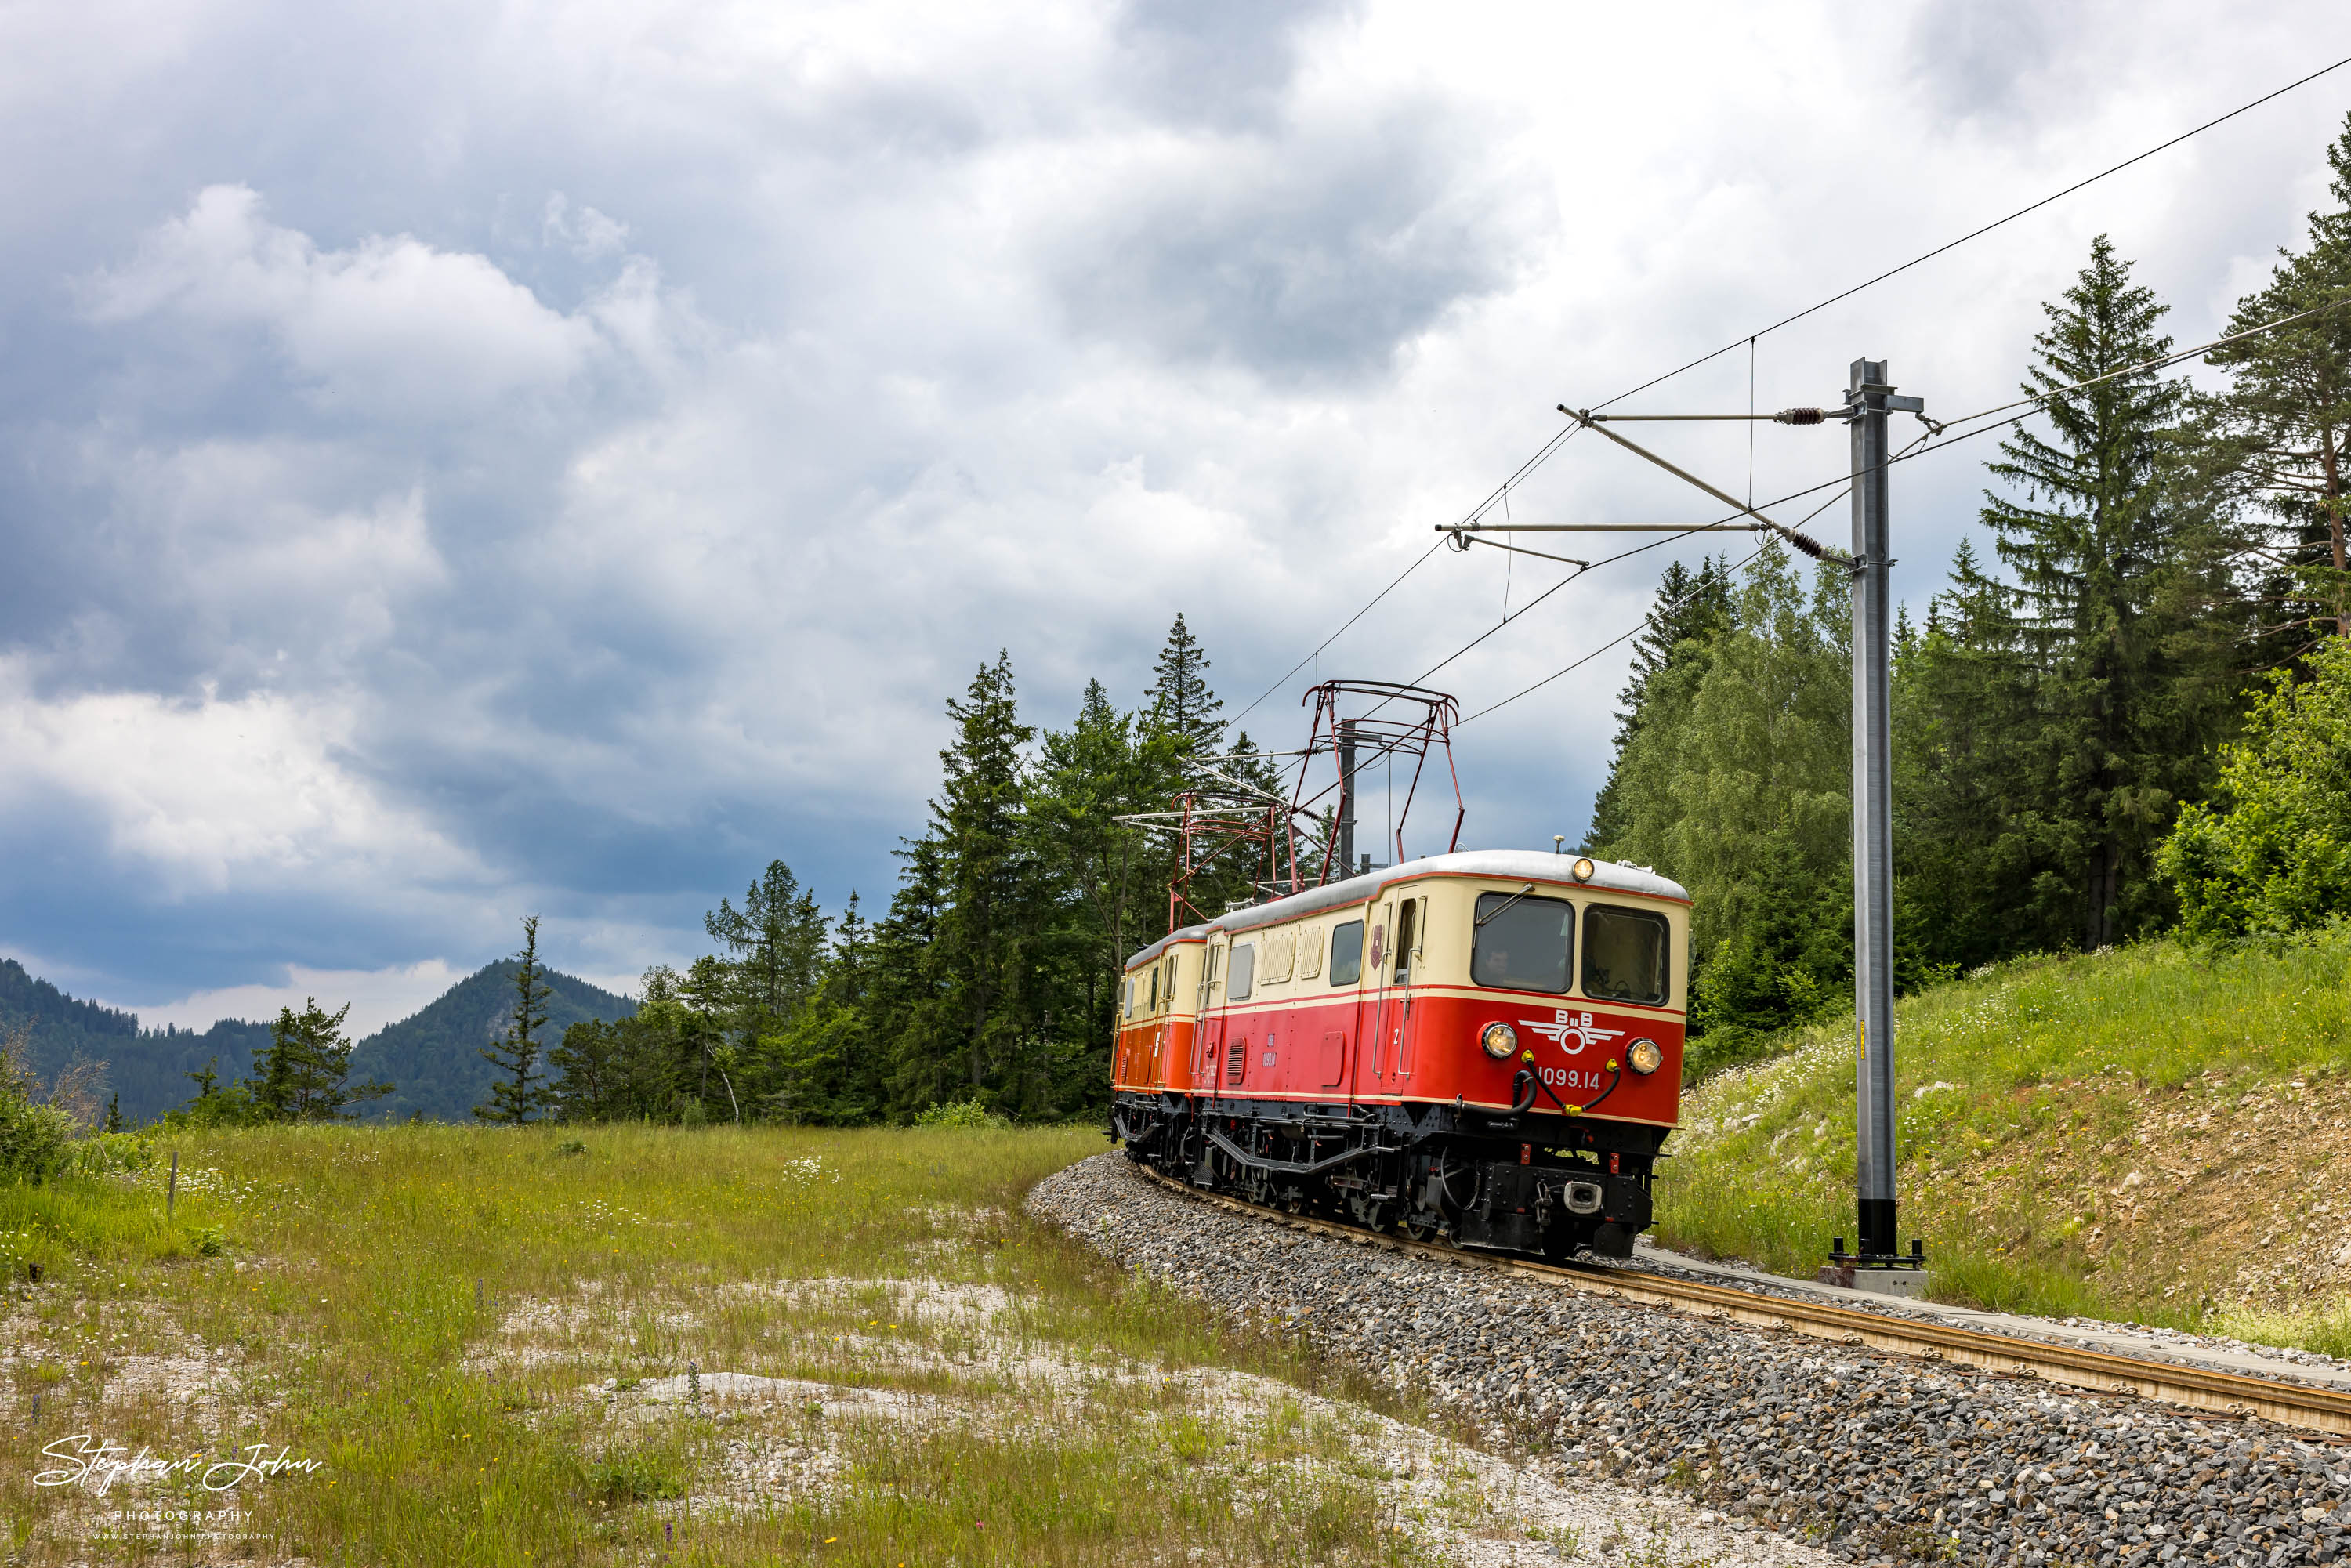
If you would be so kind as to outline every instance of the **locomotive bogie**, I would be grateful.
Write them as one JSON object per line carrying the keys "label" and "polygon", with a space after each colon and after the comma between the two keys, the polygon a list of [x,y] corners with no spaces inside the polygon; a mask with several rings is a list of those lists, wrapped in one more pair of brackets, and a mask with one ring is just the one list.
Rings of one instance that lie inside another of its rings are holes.
{"label": "locomotive bogie", "polygon": [[1489,852],[1437,856],[1243,909],[1174,934],[1132,958],[1119,993],[1112,1129],[1134,1156],[1193,1182],[1294,1208],[1311,1207],[1371,1226],[1506,1250],[1624,1254],[1650,1218],[1649,1181],[1660,1146],[1677,1118],[1687,962],[1687,894],[1647,872],[1540,854]]}

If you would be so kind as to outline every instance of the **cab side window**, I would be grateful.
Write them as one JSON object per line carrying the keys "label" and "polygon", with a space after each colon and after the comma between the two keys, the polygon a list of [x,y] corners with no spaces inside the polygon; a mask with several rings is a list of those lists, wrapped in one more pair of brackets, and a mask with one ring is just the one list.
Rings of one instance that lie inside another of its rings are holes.
{"label": "cab side window", "polygon": [[1398,922],[1395,964],[1395,978],[1397,984],[1406,983],[1410,977],[1414,949],[1419,939],[1417,915],[1423,901],[1419,899],[1407,899],[1399,905],[1397,918]]}
{"label": "cab side window", "polygon": [[1361,978],[1364,928],[1364,921],[1357,920],[1335,925],[1332,932],[1330,956],[1330,983],[1333,986],[1353,986]]}
{"label": "cab side window", "polygon": [[1227,988],[1228,999],[1234,1001],[1249,999],[1253,988],[1256,946],[1252,945],[1236,945],[1230,950],[1228,978]]}
{"label": "cab side window", "polygon": [[1583,994],[1595,998],[1662,1006],[1667,1000],[1669,930],[1666,918],[1653,912],[1593,904],[1586,909],[1583,956]]}

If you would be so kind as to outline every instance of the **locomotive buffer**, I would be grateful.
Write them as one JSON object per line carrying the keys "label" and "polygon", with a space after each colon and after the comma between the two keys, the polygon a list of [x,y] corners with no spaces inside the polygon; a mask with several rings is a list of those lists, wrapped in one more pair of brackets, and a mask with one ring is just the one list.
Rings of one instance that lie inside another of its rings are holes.
{"label": "locomotive buffer", "polygon": [[[1625,524],[1440,525],[1464,550],[1485,532],[1767,531],[1809,557],[1842,565],[1849,574],[1853,627],[1853,851],[1855,919],[1857,1248],[1848,1252],[1844,1237],[1834,1238],[1822,1281],[1887,1294],[1917,1296],[1927,1288],[1923,1241],[1912,1239],[1907,1255],[1899,1251],[1896,1185],[1889,698],[1891,622],[1887,418],[1907,412],[1928,423],[1922,398],[1897,395],[1884,361],[1854,361],[1841,407],[1794,408],[1766,414],[1608,414],[1560,407],[1560,412],[1732,507],[1749,521],[1701,525]],[[1851,554],[1826,548],[1607,427],[1632,421],[1766,421],[1795,426],[1843,423],[1851,430]]]}

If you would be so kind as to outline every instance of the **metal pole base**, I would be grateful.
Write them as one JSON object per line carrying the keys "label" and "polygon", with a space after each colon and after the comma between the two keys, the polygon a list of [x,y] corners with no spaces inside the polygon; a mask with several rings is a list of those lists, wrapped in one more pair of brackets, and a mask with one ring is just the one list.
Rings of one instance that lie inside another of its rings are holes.
{"label": "metal pole base", "polygon": [[1890,1197],[1880,1198],[1864,1197],[1858,1200],[1860,1235],[1859,1256],[1865,1260],[1894,1259],[1897,1253],[1896,1200]]}
{"label": "metal pole base", "polygon": [[[1859,1251],[1847,1252],[1844,1237],[1834,1239],[1827,1263],[1817,1271],[1818,1283],[1886,1295],[1907,1297],[1924,1296],[1928,1284],[1923,1241],[1914,1238],[1907,1255],[1896,1251],[1892,1241],[1895,1205],[1892,1200],[1864,1200],[1865,1232]],[[1882,1219],[1883,1230],[1874,1236],[1870,1231],[1870,1221]]]}

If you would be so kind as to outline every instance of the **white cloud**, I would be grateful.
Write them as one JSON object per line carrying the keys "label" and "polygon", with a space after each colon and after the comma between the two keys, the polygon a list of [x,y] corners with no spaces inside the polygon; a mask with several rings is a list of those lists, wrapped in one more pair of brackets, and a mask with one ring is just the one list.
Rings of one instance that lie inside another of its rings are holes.
{"label": "white cloud", "polygon": [[595,261],[622,253],[631,234],[628,225],[588,205],[574,210],[562,193],[554,193],[548,199],[542,231],[549,243],[561,245],[580,261]]}
{"label": "white cloud", "polygon": [[349,250],[325,250],[308,235],[266,222],[260,193],[243,185],[214,185],[201,192],[186,214],[165,223],[144,238],[135,262],[98,275],[87,288],[88,307],[95,320],[118,325],[164,314],[198,327],[259,328],[271,334],[295,375],[328,407],[354,417],[455,416],[484,411],[520,393],[557,393],[584,371],[598,344],[591,325],[550,309],[483,256],[440,251],[408,235],[370,237]]}
{"label": "white cloud", "polygon": [[357,766],[350,747],[359,722],[353,703],[257,691],[231,701],[207,692],[184,702],[142,692],[110,692],[46,699],[35,689],[22,659],[0,662],[0,812],[22,819],[58,800],[75,801],[101,817],[107,851],[173,901],[266,886],[467,882],[482,869],[412,806],[386,800]]}
{"label": "white cloud", "polygon": [[436,959],[406,966],[371,970],[331,970],[286,965],[280,984],[254,983],[199,991],[157,1004],[107,1003],[136,1011],[143,1028],[157,1029],[168,1024],[201,1030],[217,1019],[227,1018],[267,1021],[285,1008],[300,1010],[313,998],[330,1012],[349,1003],[346,1035],[355,1040],[417,1012],[470,973]]}

